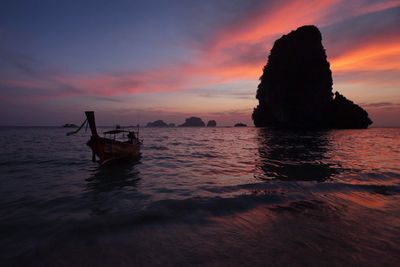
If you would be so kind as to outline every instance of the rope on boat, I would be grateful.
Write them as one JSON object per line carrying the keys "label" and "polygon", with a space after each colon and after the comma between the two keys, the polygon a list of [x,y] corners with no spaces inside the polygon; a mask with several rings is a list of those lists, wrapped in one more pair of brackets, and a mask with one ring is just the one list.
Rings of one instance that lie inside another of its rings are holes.
{"label": "rope on boat", "polygon": [[85,120],[82,124],[77,130],[70,132],[69,131],[66,135],[68,136],[78,133],[84,126],[87,122],[87,119],[85,119]]}

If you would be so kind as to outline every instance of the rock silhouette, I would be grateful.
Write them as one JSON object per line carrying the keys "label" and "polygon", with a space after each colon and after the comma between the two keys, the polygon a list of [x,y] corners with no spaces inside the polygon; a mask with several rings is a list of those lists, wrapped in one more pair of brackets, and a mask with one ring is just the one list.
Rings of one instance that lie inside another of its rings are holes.
{"label": "rock silhouette", "polygon": [[184,123],[178,126],[180,127],[204,127],[205,125],[201,118],[195,117],[189,117],[191,118],[186,118],[185,123]]}
{"label": "rock silhouette", "polygon": [[173,123],[169,123],[168,126],[171,127],[175,127],[177,126]]}
{"label": "rock silhouette", "polygon": [[168,127],[168,123],[167,125],[164,121],[160,120],[157,120],[153,122],[149,122],[147,125],[147,127]]}
{"label": "rock silhouette", "polygon": [[330,117],[330,121],[332,128],[340,129],[357,128],[365,128],[373,122],[368,118],[368,113],[363,109],[349,100],[339,93],[335,91],[335,97],[331,105]]}
{"label": "rock silhouette", "polygon": [[247,127],[247,125],[243,123],[237,123],[233,126],[236,127]]}
{"label": "rock silhouette", "polygon": [[255,126],[260,127],[269,126],[291,128],[366,128],[372,123],[366,111],[338,93],[333,97],[332,88],[333,82],[329,63],[323,46],[321,33],[317,27],[309,25],[303,26],[276,40],[263,70],[256,96],[259,102],[258,106],[254,109],[252,116]]}
{"label": "rock silhouette", "polygon": [[216,127],[217,125],[216,121],[215,120],[211,120],[207,122],[207,127]]}

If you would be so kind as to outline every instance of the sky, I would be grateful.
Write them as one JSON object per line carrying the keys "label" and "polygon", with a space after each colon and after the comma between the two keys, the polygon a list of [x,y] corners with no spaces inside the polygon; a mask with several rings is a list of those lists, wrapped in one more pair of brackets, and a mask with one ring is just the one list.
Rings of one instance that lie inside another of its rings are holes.
{"label": "sky", "polygon": [[375,1],[371,0],[268,1],[264,0],[147,0],[143,1],[113,0],[0,0],[0,125],[27,125],[55,126],[67,123],[82,123],[85,110],[95,110],[98,125],[142,125],[160,118],[168,123],[182,124],[187,117],[198,116],[205,121],[213,119],[220,125],[232,125],[238,121],[252,125],[251,114],[257,103],[255,96],[259,79],[274,41],[283,35],[303,25],[315,25],[320,29],[333,76],[333,91],[338,91],[367,110],[374,122],[373,126],[400,126],[400,0]]}

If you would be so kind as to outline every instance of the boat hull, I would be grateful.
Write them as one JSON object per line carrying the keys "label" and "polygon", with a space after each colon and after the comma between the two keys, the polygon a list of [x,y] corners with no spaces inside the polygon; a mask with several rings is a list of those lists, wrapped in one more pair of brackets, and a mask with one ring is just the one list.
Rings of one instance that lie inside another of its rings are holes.
{"label": "boat hull", "polygon": [[135,158],[140,157],[140,142],[133,143],[127,142],[123,142],[106,138],[97,137],[93,137],[88,141],[87,145],[92,149],[93,155],[93,161],[96,161],[96,155],[99,159],[99,162],[102,164],[108,161],[117,159],[130,158]]}

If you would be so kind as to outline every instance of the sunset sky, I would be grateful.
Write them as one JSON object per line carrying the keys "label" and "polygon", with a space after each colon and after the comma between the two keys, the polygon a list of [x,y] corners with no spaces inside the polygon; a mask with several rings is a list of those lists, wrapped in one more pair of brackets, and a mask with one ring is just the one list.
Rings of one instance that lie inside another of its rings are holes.
{"label": "sunset sky", "polygon": [[216,119],[219,125],[231,125],[236,122],[251,123],[251,112],[257,103],[255,96],[259,78],[275,39],[303,25],[313,24],[320,28],[335,82],[333,88],[366,109],[374,121],[374,126],[400,126],[400,0],[376,1],[367,0],[353,1],[328,0],[312,1],[214,0],[191,1],[187,0],[152,1],[72,0],[44,0],[40,1],[0,0],[0,125],[60,125],[71,122],[78,124],[84,120],[84,110],[95,110],[99,125],[142,124],[158,119],[179,124],[188,116],[200,116],[205,120]]}

